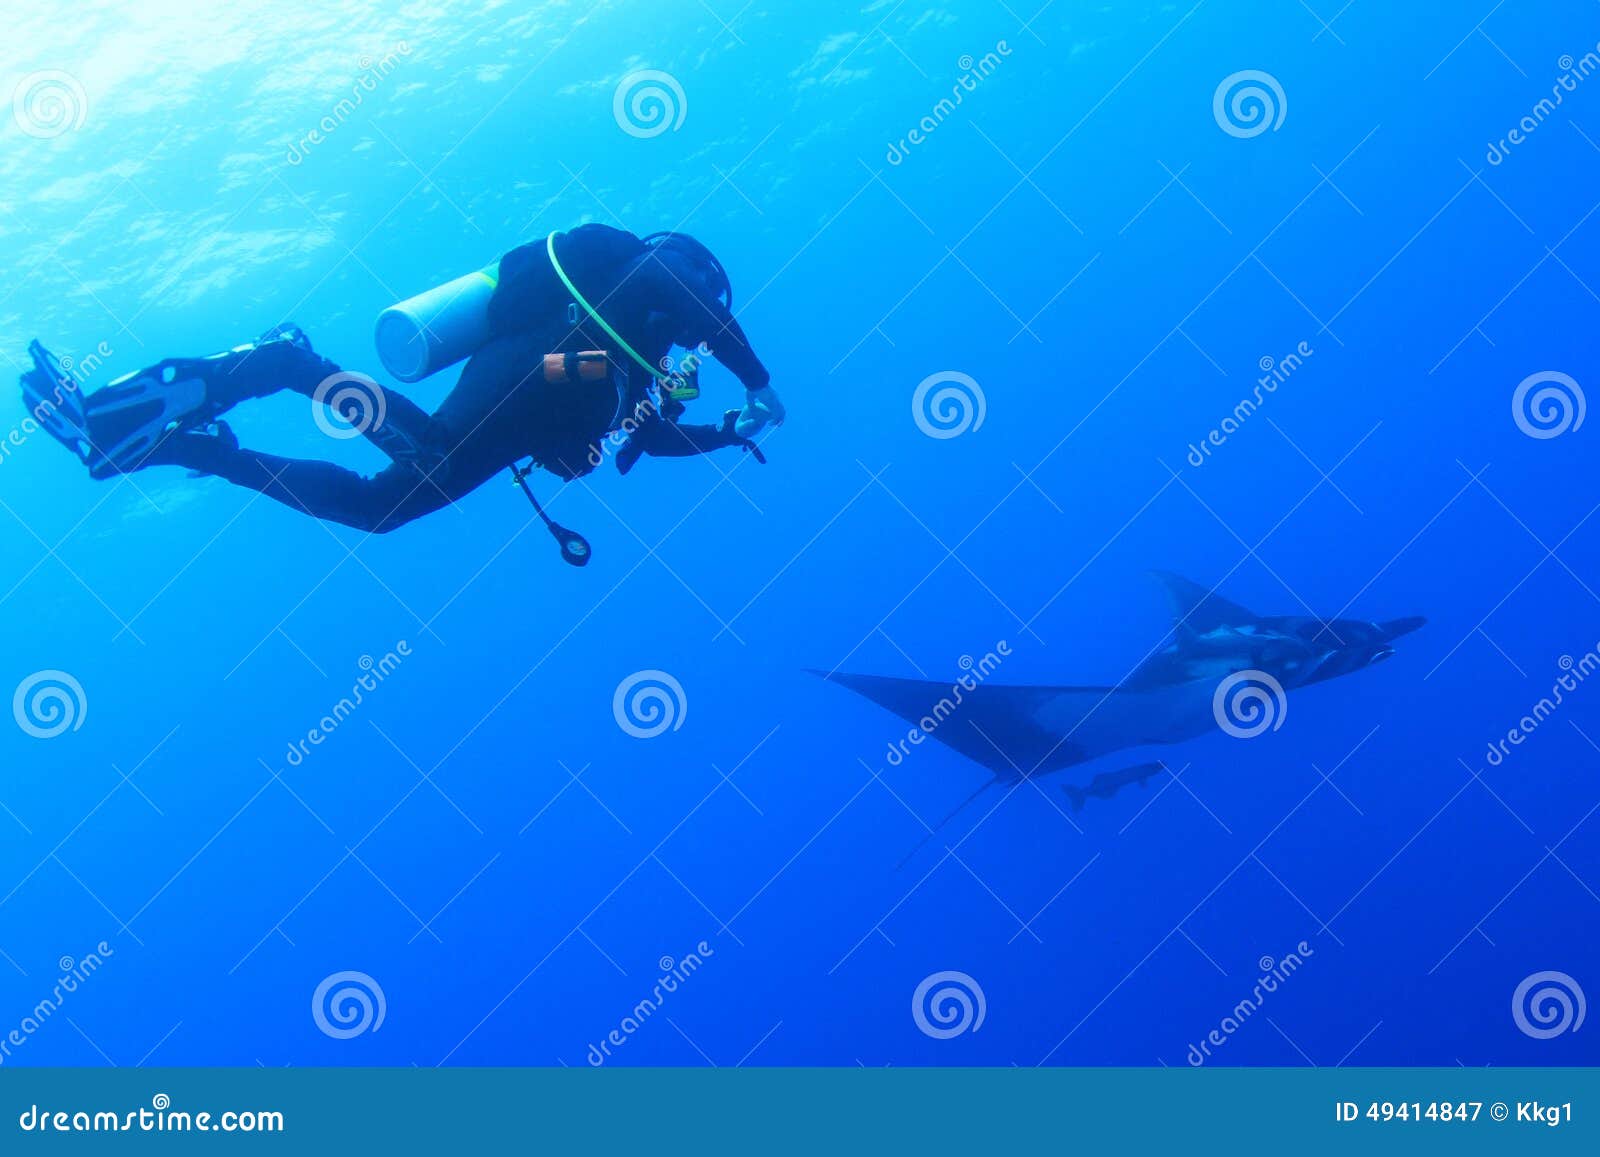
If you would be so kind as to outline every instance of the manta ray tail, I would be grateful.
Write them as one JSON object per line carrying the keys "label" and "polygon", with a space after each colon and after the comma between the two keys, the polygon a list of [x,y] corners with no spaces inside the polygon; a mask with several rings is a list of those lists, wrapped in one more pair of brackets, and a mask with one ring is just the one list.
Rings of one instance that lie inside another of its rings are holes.
{"label": "manta ray tail", "polygon": [[960,813],[991,787],[1001,781],[997,778],[992,778],[984,783],[941,819],[896,865],[896,871],[901,870],[905,865],[911,859],[951,821]]}

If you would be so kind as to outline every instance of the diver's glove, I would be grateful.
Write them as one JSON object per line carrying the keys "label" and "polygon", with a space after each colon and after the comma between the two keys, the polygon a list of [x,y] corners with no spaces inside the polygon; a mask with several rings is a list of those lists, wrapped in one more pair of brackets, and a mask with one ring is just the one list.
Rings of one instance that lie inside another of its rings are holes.
{"label": "diver's glove", "polygon": [[763,465],[767,464],[767,459],[758,445],[753,441],[739,432],[738,427],[742,412],[737,410],[727,410],[724,415],[720,433],[729,440],[729,444],[739,446],[744,452],[752,454],[758,463]]}
{"label": "diver's glove", "polygon": [[781,426],[786,419],[786,410],[776,391],[770,385],[762,388],[748,391],[746,407],[738,414],[734,429],[739,437],[749,439],[770,424]]}

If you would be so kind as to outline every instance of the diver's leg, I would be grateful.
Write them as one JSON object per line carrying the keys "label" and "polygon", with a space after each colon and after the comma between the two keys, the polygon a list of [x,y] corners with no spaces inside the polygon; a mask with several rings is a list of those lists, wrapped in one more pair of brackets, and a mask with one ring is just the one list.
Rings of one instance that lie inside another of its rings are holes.
{"label": "diver's leg", "polygon": [[390,394],[383,422],[364,433],[391,458],[390,466],[370,477],[325,461],[289,459],[239,447],[225,426],[218,434],[183,432],[170,436],[152,452],[148,464],[179,465],[251,489],[308,514],[373,533],[385,533],[461,498],[516,461],[514,452],[498,450],[481,438],[466,445],[453,445],[445,429],[406,398]]}
{"label": "diver's leg", "polygon": [[376,398],[364,397],[357,393],[336,391],[326,401],[348,424],[361,431],[362,435],[394,462],[430,469],[438,465],[451,441],[447,433],[420,406],[396,391],[381,390]]}
{"label": "diver's leg", "polygon": [[237,447],[228,440],[212,435],[182,432],[167,439],[153,455],[162,464],[179,465],[255,491],[309,515],[372,533],[384,533],[444,506],[473,488],[455,480],[421,470],[409,463],[394,462],[374,476],[365,476],[330,462],[287,458]]}
{"label": "diver's leg", "polygon": [[241,402],[288,390],[331,408],[346,422],[395,462],[428,463],[434,425],[425,411],[400,393],[385,389],[367,376],[343,372],[337,364],[316,354],[303,334],[293,327],[279,327],[255,342],[211,357],[170,359],[111,384],[85,399],[86,418],[95,452],[88,459],[97,478],[168,461],[170,456],[157,448],[175,434],[218,424],[220,416]]}
{"label": "diver's leg", "polygon": [[219,415],[244,400],[263,397],[286,390],[314,397],[320,384],[343,371],[337,364],[315,353],[307,336],[297,326],[287,324],[273,328],[252,343],[206,358],[184,360],[204,373],[206,380],[208,405],[214,407],[213,416]]}
{"label": "diver's leg", "polygon": [[290,459],[239,448],[227,431],[217,435],[183,432],[170,436],[146,463],[180,465],[246,487],[311,515],[374,533],[386,532],[456,500],[531,453],[552,469],[569,460],[581,467],[588,444],[603,431],[616,402],[614,395],[587,387],[553,391],[542,379],[539,338],[501,339],[476,354],[439,410],[431,417],[399,394],[383,394],[380,421],[378,399],[356,393],[327,399],[341,415],[390,456],[392,465],[370,478],[328,462]]}

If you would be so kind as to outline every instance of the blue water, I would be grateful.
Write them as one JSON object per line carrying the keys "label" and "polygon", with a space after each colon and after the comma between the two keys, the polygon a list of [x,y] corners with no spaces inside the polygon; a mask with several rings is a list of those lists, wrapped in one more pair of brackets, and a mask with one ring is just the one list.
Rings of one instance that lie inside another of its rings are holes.
{"label": "blue water", "polygon": [[[4,91],[65,80],[0,124],[0,352],[15,366],[34,335],[78,360],[89,388],[167,355],[211,353],[292,318],[342,365],[376,371],[370,323],[382,307],[579,221],[694,232],[732,271],[740,317],[790,409],[761,466],[734,451],[536,488],[596,549],[587,570],[568,569],[507,479],[390,536],[367,537],[170,468],[98,484],[8,402],[0,516],[4,692],[43,672],[66,673],[64,715],[0,728],[0,1028],[5,1064],[584,1065],[615,1030],[608,1064],[1174,1064],[1217,1030],[1216,1064],[1568,1064],[1600,1062],[1600,1022],[1541,1039],[1518,1030],[1513,992],[1548,970],[1600,996],[1600,684],[1580,687],[1495,765],[1487,753],[1600,638],[1595,422],[1533,438],[1512,417],[1518,383],[1551,370],[1593,389],[1600,282],[1600,76],[1533,111],[1600,40],[1592,3],[1557,0],[1483,12],[1454,3],[1083,3],[997,4],[710,4],[374,5],[40,5],[9,16]],[[1218,733],[1156,753],[1184,774],[1072,812],[1051,779],[985,795],[899,870],[900,858],[987,773],[935,743],[889,765],[906,725],[805,668],[949,679],[1005,641],[997,682],[1114,683],[1163,640],[1169,624],[1151,569],[1178,571],[1264,613],[1430,620],[1381,667],[1291,695],[1281,728],[1247,742]],[[297,395],[235,411],[246,444],[374,470],[376,450],[323,434]],[[939,1040],[911,1012],[919,984],[950,970],[982,990],[983,1023]],[[638,671],[666,672],[673,726],[645,740],[619,726],[613,695]],[[918,383],[950,371],[970,375],[966,432],[930,438],[912,412]],[[1244,69],[1271,74],[1276,128],[1215,116],[1217,86]],[[1291,353],[1299,364],[1197,467],[1189,455]],[[386,674],[323,743],[292,753],[373,663]],[[669,73],[675,110],[613,104],[640,69]],[[319,984],[352,971],[373,1012],[347,1001],[313,1015]],[[713,367],[695,419],[742,402],[734,380]],[[1298,968],[1238,1024],[1224,1022],[1291,953]],[[431,408],[451,386],[449,373],[405,390]],[[1529,115],[1536,126],[1492,164],[1489,150]]]}

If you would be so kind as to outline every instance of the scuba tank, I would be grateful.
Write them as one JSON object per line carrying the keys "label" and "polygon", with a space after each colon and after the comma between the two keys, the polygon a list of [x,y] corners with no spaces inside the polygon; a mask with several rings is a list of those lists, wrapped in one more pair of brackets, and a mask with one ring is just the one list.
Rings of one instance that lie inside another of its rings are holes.
{"label": "scuba tank", "polygon": [[403,382],[413,383],[464,360],[481,348],[490,338],[489,303],[499,284],[499,263],[465,275],[393,305],[381,313],[376,322],[374,340],[379,358],[387,372]]}

